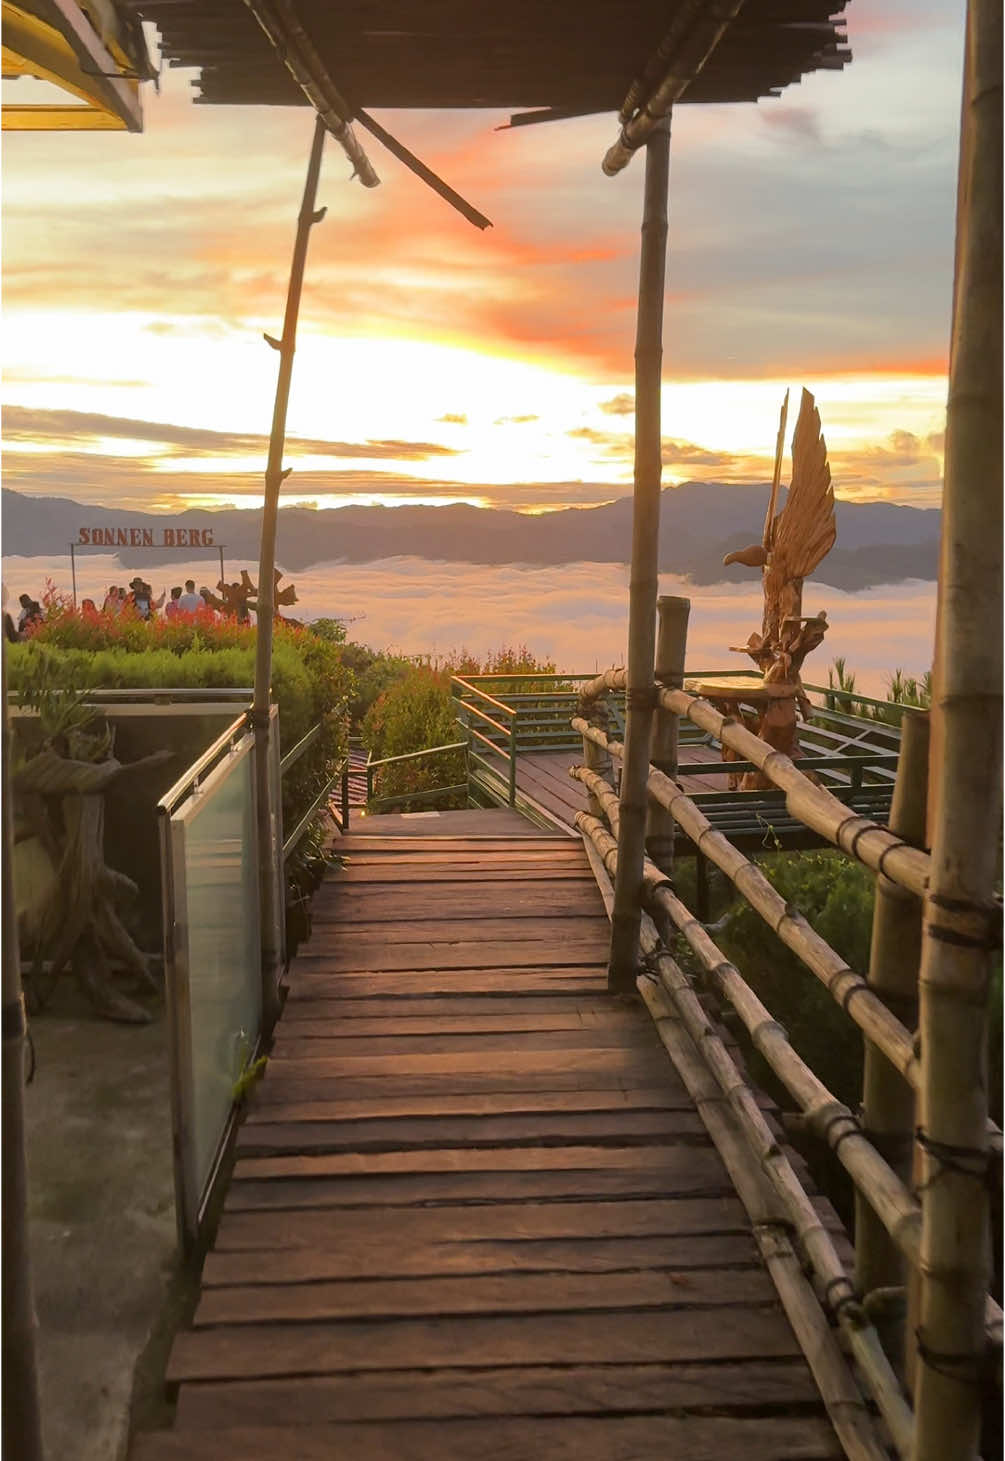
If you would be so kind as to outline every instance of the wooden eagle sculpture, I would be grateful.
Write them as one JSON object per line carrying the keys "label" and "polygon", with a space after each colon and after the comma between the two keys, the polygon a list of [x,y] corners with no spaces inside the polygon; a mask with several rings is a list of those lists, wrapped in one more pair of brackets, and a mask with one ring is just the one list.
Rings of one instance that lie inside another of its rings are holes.
{"label": "wooden eagle sculpture", "polygon": [[749,654],[760,667],[767,683],[799,683],[799,672],[806,655],[821,643],[828,627],[825,610],[813,616],[802,615],[802,584],[823,559],[836,540],[833,491],[825,443],[813,395],[804,388],[792,445],[792,477],[784,507],[775,513],[788,397],[783,404],[775,471],[762,542],[725,556],[725,566],[737,561],[761,567],[764,604],[761,634],[752,634],[744,647],[733,647]]}
{"label": "wooden eagle sculpture", "polygon": [[[738,562],[762,568],[763,607],[762,630],[751,634],[746,644],[730,648],[750,655],[762,673],[762,689],[744,698],[759,705],[759,719],[748,727],[788,755],[799,756],[796,709],[806,717],[812,712],[799,675],[806,656],[823,642],[828,626],[825,610],[808,617],[801,612],[803,583],[824,558],[836,540],[834,498],[826,448],[813,395],[804,388],[792,445],[792,476],[784,507],[776,513],[789,393],[783,402],[776,448],[775,468],[762,542],[726,555],[724,565]],[[760,789],[770,784],[757,772],[735,779],[745,789]],[[741,714],[739,703],[730,700],[729,713]],[[724,749],[724,759],[736,759]]]}

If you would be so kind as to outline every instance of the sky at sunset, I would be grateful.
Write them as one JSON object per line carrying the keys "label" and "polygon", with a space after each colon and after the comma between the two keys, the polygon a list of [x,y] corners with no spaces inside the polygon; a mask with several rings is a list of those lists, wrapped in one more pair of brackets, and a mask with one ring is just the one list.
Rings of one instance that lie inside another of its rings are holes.
{"label": "sky at sunset", "polygon": [[[286,501],[342,503],[463,500],[533,509],[606,500],[631,490],[634,315],[643,161],[610,180],[599,163],[616,130],[611,116],[496,132],[506,113],[381,113],[377,118],[494,221],[480,234],[362,133],[383,185],[369,192],[353,182],[338,144],[328,139],[319,198],[329,212],[311,240],[290,411]],[[762,482],[769,474],[780,399],[786,384],[816,391],[839,496],[932,506],[940,500],[964,0],[851,0],[846,16],[854,60],[844,72],[825,72],[759,106],[678,107],[671,146],[671,217],[663,398],[664,484],[691,479]],[[3,147],[3,420],[5,485],[25,492],[145,510],[259,501],[277,360],[260,335],[280,332],[292,241],[313,122],[308,109],[225,109],[191,105],[190,72],[166,71],[159,96],[146,86],[144,134],[7,134]]]}

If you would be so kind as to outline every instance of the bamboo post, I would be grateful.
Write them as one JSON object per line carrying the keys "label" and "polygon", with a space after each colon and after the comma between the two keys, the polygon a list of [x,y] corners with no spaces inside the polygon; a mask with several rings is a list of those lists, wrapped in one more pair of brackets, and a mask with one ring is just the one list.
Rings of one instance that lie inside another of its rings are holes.
{"label": "bamboo post", "polygon": [[326,128],[321,116],[317,117],[293,251],[282,337],[278,342],[266,337],[280,357],[266,474],[259,563],[256,660],[252,723],[255,735],[257,818],[261,891],[262,1024],[268,1033],[279,1013],[279,954],[272,910],[283,902],[274,885],[275,872],[269,850],[273,846],[275,814],[268,771],[270,727],[270,708],[275,585],[274,580],[279,490],[287,472],[282,469],[286,425],[300,303],[310,228],[325,215],[314,210]]}
{"label": "bamboo post", "polygon": [[[598,775],[613,788],[613,763],[609,752],[606,748],[584,734],[582,740],[585,766]],[[599,818],[604,817],[603,809],[595,792],[587,786],[588,806],[591,814]]]}
{"label": "bamboo post", "polygon": [[[683,687],[685,655],[690,599],[665,595],[657,599],[658,627],[655,666],[655,678],[658,684],[667,689],[678,689]],[[660,705],[656,711],[652,748],[651,764],[675,780],[678,772],[679,738],[679,715]],[[669,874],[673,866],[675,826],[672,816],[657,803],[650,802],[648,813],[647,850],[654,861]]]}
{"label": "bamboo post", "polygon": [[[917,1024],[917,981],[921,950],[921,907],[918,899],[881,874],[876,877],[876,897],[868,978],[869,985],[908,1030]],[[896,1072],[875,1045],[865,1039],[862,1116],[863,1131],[905,1183],[910,1181],[915,1113],[914,1089]],[[888,827],[906,840],[922,846],[925,837],[929,738],[929,715],[923,711],[904,712],[900,755]],[[867,1202],[857,1192],[855,1216],[856,1282],[860,1293],[866,1297],[875,1290],[904,1286],[906,1276],[903,1261]],[[902,1326],[899,1322],[883,1327],[887,1353],[900,1353],[903,1347]]]}
{"label": "bamboo post", "polygon": [[6,645],[2,652],[3,749],[2,768],[3,867],[2,872],[2,1011],[3,1015],[2,1108],[2,1280],[4,1300],[4,1318],[2,1340],[2,1448],[4,1455],[26,1461],[41,1461],[43,1453],[27,1216],[27,1171],[24,1128],[24,1054],[26,1023],[20,972],[18,939],[13,882],[13,823],[9,770],[11,762],[6,685]]}
{"label": "bamboo post", "polygon": [[968,0],[957,214],[957,243],[947,420],[933,729],[933,743],[943,746],[936,776],[930,884],[925,898],[919,1024],[922,1058],[918,1144],[921,1154],[922,1241],[914,1461],[976,1457],[979,1448],[984,1357],[984,1312],[990,1265],[987,1172],[987,1013],[991,950],[1001,925],[993,901],[1000,829],[1002,686],[1002,13],[1000,0]]}
{"label": "bamboo post", "polygon": [[615,887],[608,979],[611,992],[634,995],[639,939],[641,881],[648,801],[647,790],[655,690],[653,678],[658,570],[661,473],[662,468],[661,405],[662,331],[667,254],[670,117],[652,131],[647,142],[635,359],[635,455],[632,554],[630,590],[625,753],[621,783],[621,822],[622,848]]}

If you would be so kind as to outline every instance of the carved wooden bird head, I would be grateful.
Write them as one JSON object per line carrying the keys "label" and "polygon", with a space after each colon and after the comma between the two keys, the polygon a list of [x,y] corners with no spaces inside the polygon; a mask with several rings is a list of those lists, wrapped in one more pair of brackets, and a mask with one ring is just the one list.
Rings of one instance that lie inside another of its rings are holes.
{"label": "carved wooden bird head", "polygon": [[726,555],[723,559],[723,565],[727,566],[737,562],[741,563],[747,566],[758,567],[764,566],[768,560],[768,554],[762,544],[757,543]]}

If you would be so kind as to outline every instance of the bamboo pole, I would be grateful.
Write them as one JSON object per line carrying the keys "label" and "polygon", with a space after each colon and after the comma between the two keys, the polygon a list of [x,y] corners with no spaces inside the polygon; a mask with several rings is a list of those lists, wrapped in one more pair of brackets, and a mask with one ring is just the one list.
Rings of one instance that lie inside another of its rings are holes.
{"label": "bamboo pole", "polygon": [[[753,909],[813,973],[858,1026],[872,1040],[903,1078],[915,1085],[919,1079],[919,1066],[912,1035],[869,988],[865,978],[851,969],[792,905],[785,902],[758,867],[711,826],[698,807],[669,779],[654,771],[649,779],[650,791],[664,804],[699,849],[727,875]],[[593,785],[585,768],[571,768],[571,773],[589,788]],[[605,810],[609,801],[599,788],[594,788]],[[617,743],[610,743],[611,754],[616,754]]]}
{"label": "bamboo pole", "polygon": [[648,800],[646,791],[654,707],[655,616],[658,587],[660,500],[662,462],[661,395],[663,308],[667,256],[670,119],[654,129],[647,143],[635,360],[635,457],[628,658],[626,685],[626,745],[621,784],[621,805],[624,843],[615,890],[608,977],[611,992],[633,994],[638,955],[640,878],[643,859]]}
{"label": "bamboo pole", "polygon": [[[828,1306],[834,1314],[902,1457],[910,1448],[911,1414],[874,1331],[857,1300],[851,1283],[818,1214],[766,1120],[751,1089],[711,1024],[685,975],[661,946],[652,920],[645,918],[641,923],[643,945],[658,969],[658,983],[644,975],[636,983],[674,1064],[680,1043],[673,1038],[678,1019],[705,1068],[715,1079],[757,1163],[757,1175],[768,1179],[800,1246],[823,1284]],[[849,1391],[845,1387],[843,1403],[827,1410],[849,1457],[881,1458],[886,1455],[859,1395],[857,1408],[849,1403]],[[575,821],[600,852],[598,831],[606,841],[600,857],[606,871],[617,877],[618,847],[596,820],[580,812]],[[672,1013],[660,995],[667,995],[673,1006]],[[738,1175],[731,1167],[730,1172],[740,1191]]]}
{"label": "bamboo pole", "polygon": [[[698,957],[721,995],[733,1006],[751,1036],[752,1043],[794,1097],[817,1136],[833,1150],[899,1249],[916,1263],[920,1249],[920,1207],[905,1184],[865,1136],[855,1115],[824,1085],[793,1048],[786,1033],[713,940],[705,928],[675,894],[651,862],[646,869],[647,905],[667,916]],[[580,813],[576,823],[603,859],[613,861],[617,851],[616,840],[604,831],[597,819]]]}
{"label": "bamboo pole", "polygon": [[664,74],[634,117],[623,123],[619,137],[603,157],[602,169],[607,176],[614,176],[625,168],[638,148],[648,143],[658,130],[664,118],[669,117],[672,106],[683,94],[702,69],[742,6],[745,0],[720,0],[713,6],[692,7],[693,20],[685,34],[675,38],[675,44]]}
{"label": "bamboo pole", "polygon": [[[908,1030],[917,1024],[917,980],[921,949],[921,906],[915,896],[878,874],[868,980],[871,987]],[[867,1038],[864,1053],[862,1120],[864,1131],[905,1183],[910,1182],[915,1114],[915,1093]],[[903,716],[901,746],[889,822],[891,832],[921,846],[925,837],[929,738],[929,718],[926,712],[906,711]],[[903,1287],[908,1279],[901,1257],[866,1203],[856,1195],[855,1221],[856,1283],[863,1296],[884,1287]],[[898,1354],[903,1351],[903,1324],[901,1318],[883,1327],[887,1351]]]}
{"label": "bamboo pole", "polygon": [[[886,1008],[860,976],[847,968],[837,954],[804,922],[809,941],[795,938],[801,916],[791,909],[789,922],[782,915],[787,907],[756,867],[710,824],[700,809],[675,782],[653,770],[649,779],[649,794],[662,802],[693,841],[731,880],[783,941],[807,964],[860,1028],[916,1091],[920,1085],[920,1067],[913,1036]],[[890,850],[898,854],[897,868],[906,874],[898,886],[905,887],[917,870],[907,855],[917,850],[871,822],[867,826],[887,838]],[[601,742],[615,759],[623,758],[624,746],[579,716],[570,723],[584,738]],[[733,876],[748,866],[754,871],[747,875],[771,905],[768,913]],[[989,1150],[999,1159],[1002,1154],[1002,1132],[988,1120],[987,1131]],[[874,861],[890,871],[894,860],[880,852]],[[609,677],[624,674],[616,669],[597,678],[588,689]],[[579,767],[569,769],[574,778],[583,780]],[[996,917],[1001,913],[995,902],[989,908]],[[869,844],[872,855],[881,844],[876,841]],[[873,865],[859,850],[860,861]]]}
{"label": "bamboo pole", "polygon": [[273,910],[283,907],[282,889],[276,889],[277,869],[274,855],[276,818],[269,772],[270,707],[274,610],[274,578],[279,491],[287,472],[282,469],[287,414],[295,350],[297,326],[310,228],[324,216],[324,210],[314,212],[326,127],[321,115],[317,116],[295,240],[281,341],[277,342],[280,359],[266,472],[259,564],[255,681],[251,723],[255,732],[257,823],[261,886],[260,921],[262,940],[262,1022],[264,1031],[270,1031],[279,1013],[279,954]]}
{"label": "bamboo pole", "polygon": [[[688,598],[664,595],[657,599],[658,626],[655,668],[655,678],[658,684],[666,688],[680,688],[683,684],[687,631],[690,603]],[[677,776],[679,751],[679,716],[661,707],[656,710],[652,749],[652,764],[672,778]],[[646,845],[649,853],[659,865],[669,872],[673,866],[675,824],[671,815],[657,803],[649,802]],[[583,741],[586,748],[595,744],[587,738]],[[588,755],[585,764],[591,765]]]}
{"label": "bamboo pole", "polygon": [[941,553],[938,649],[932,717],[944,750],[936,781],[931,881],[925,901],[919,1023],[923,1060],[919,1110],[923,1223],[916,1405],[918,1422],[913,1461],[975,1457],[979,1446],[984,1358],[984,1304],[989,1272],[989,1209],[987,1189],[987,1008],[992,945],[1001,929],[993,898],[1000,827],[1002,688],[1002,9],[1000,0],[968,0],[957,216],[957,243],[947,422]]}
{"label": "bamboo pole", "polygon": [[26,1026],[20,971],[13,873],[14,835],[9,771],[11,758],[6,682],[6,644],[2,649],[2,793],[3,843],[2,894],[3,929],[2,980],[3,1037],[2,1086],[2,1282],[4,1313],[2,1332],[2,1452],[21,1461],[40,1461],[43,1455],[36,1346],[36,1324],[32,1292],[27,1213],[28,1180],[24,1128],[24,1054]]}
{"label": "bamboo pole", "polygon": [[[926,889],[931,867],[930,855],[911,846],[869,818],[850,813],[848,807],[826,789],[811,782],[789,757],[778,751],[707,701],[682,690],[661,690],[657,696],[660,705],[686,717],[758,767],[779,788],[786,792],[786,808],[804,824],[872,869],[878,871],[920,897]],[[594,702],[608,690],[625,688],[625,671],[610,668],[581,690],[579,704],[582,715],[588,714]]]}

